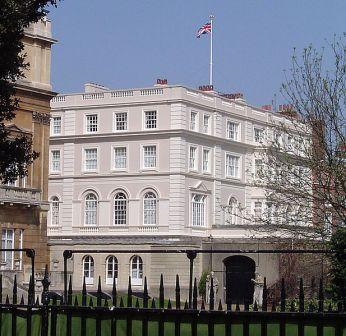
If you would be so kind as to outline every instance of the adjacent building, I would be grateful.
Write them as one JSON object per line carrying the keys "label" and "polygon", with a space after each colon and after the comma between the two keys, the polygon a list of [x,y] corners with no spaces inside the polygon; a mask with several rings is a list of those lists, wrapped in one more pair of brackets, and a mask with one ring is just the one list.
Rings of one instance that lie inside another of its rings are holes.
{"label": "adjacent building", "polygon": [[[103,288],[110,291],[113,278],[117,279],[118,290],[126,290],[129,275],[134,290],[142,290],[145,275],[152,293],[156,293],[161,272],[165,279],[165,287],[168,292],[174,287],[175,277],[179,273],[182,288],[186,289],[188,285],[189,267],[188,260],[184,254],[131,253],[114,253],[109,250],[148,249],[242,249],[270,247],[270,243],[258,235],[254,237],[251,228],[253,223],[241,219],[237,214],[240,204],[250,213],[262,212],[266,204],[263,191],[252,187],[250,182],[256,175],[256,169],[262,162],[256,162],[254,154],[261,144],[269,123],[274,119],[281,120],[282,116],[247,104],[241,95],[223,96],[215,92],[199,90],[177,85],[156,85],[152,87],[122,90],[111,90],[99,85],[87,83],[84,93],[58,95],[51,100],[52,115],[50,145],[49,200],[52,206],[49,216],[48,233],[51,256],[51,268],[56,274],[54,285],[61,288],[62,254],[65,249],[78,249],[86,252],[74,254],[69,264],[75,290],[81,287],[84,275],[89,289],[96,289],[98,276],[102,276]],[[232,294],[232,300],[241,300],[248,294],[255,271],[266,276],[269,284],[277,280],[278,262],[274,255],[257,255],[207,254],[196,257],[194,272],[198,279],[204,271],[213,271],[218,281],[218,296],[225,300],[225,288]],[[102,249],[103,254],[87,253],[89,249]],[[239,276],[238,268],[243,270],[244,286]]]}
{"label": "adjacent building", "polygon": [[[1,248],[33,248],[36,252],[36,271],[40,272],[49,262],[49,256],[47,242],[47,214],[49,209],[48,194],[48,173],[50,118],[50,101],[55,94],[51,89],[50,74],[51,46],[56,42],[51,36],[51,22],[46,19],[32,25],[25,30],[24,49],[30,66],[25,73],[25,77],[16,83],[16,95],[19,99],[19,108],[16,112],[16,116],[7,126],[13,135],[22,134],[32,137],[34,150],[40,153],[39,158],[30,166],[28,176],[7,185],[0,185]],[[28,282],[31,271],[30,260],[21,252],[6,252],[2,251],[0,269],[2,274],[10,279],[16,273],[20,284]]]}

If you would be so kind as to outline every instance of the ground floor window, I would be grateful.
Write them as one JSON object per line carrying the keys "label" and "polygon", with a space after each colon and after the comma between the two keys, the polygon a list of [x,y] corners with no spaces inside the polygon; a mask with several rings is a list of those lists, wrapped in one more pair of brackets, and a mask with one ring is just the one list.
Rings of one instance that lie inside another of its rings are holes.
{"label": "ground floor window", "polygon": [[[13,249],[14,247],[14,230],[12,229],[2,229],[2,231],[1,248],[6,249]],[[14,252],[12,251],[2,251],[1,258],[1,269],[6,269],[10,270],[14,269]]]}
{"label": "ground floor window", "polygon": [[94,282],[94,261],[92,257],[90,256],[85,256],[83,259],[83,274],[85,279],[85,283],[88,284],[93,284]]}
{"label": "ground floor window", "polygon": [[131,260],[130,266],[131,276],[131,284],[134,285],[142,285],[143,281],[143,262],[140,256],[133,256]]}
{"label": "ground floor window", "polygon": [[113,256],[109,256],[107,259],[106,264],[107,270],[106,279],[106,283],[109,284],[113,284],[113,280],[118,278],[118,263],[117,258]]}

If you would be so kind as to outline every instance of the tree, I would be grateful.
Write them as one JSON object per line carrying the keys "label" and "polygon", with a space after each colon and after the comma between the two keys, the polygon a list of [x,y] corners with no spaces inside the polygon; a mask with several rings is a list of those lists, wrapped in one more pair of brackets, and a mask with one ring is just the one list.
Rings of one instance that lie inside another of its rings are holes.
{"label": "tree", "polygon": [[336,39],[321,53],[311,46],[304,50],[301,59],[294,54],[290,71],[286,75],[286,79],[281,91],[288,104],[280,106],[279,111],[271,114],[271,119],[262,137],[261,144],[254,151],[254,173],[251,178],[250,186],[263,189],[263,202],[250,213],[240,206],[239,216],[255,224],[254,230],[265,232],[269,235],[277,234],[281,237],[318,239],[318,242],[327,240],[337,227],[346,222],[346,142],[345,137],[346,129],[345,112],[346,106],[346,49],[344,36]]}
{"label": "tree", "polygon": [[47,5],[56,5],[58,0],[2,0],[0,8],[0,53],[1,57],[0,68],[0,179],[2,183],[6,182],[13,181],[18,177],[24,177],[27,173],[28,167],[39,155],[32,150],[32,139],[26,135],[12,135],[5,125],[15,117],[15,112],[18,107],[19,102],[15,95],[15,81],[24,76],[23,72],[29,65],[25,60],[24,47],[22,40],[24,36],[24,29],[28,27],[30,23],[36,22],[46,15],[47,11],[45,9]]}

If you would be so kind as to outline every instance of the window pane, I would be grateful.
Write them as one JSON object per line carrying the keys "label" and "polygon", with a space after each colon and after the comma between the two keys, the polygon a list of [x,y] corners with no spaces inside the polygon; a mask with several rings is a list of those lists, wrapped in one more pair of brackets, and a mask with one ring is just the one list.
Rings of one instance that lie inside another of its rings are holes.
{"label": "window pane", "polygon": [[55,196],[52,200],[52,225],[59,225],[59,199],[56,197]]}
{"label": "window pane", "polygon": [[126,225],[127,207],[127,202],[126,195],[123,193],[119,193],[115,196],[114,203],[114,224],[117,225]]}
{"label": "window pane", "polygon": [[[1,244],[2,242],[2,248],[9,249],[13,249],[14,247],[14,230],[10,229],[2,229],[2,239]],[[1,256],[2,254],[2,261],[6,264],[2,266],[5,269],[13,269],[14,263],[13,265],[14,257],[14,252],[12,251],[2,251]]]}
{"label": "window pane", "polygon": [[203,170],[204,172],[208,172],[209,170],[209,155],[210,151],[206,149],[204,149],[203,152]]}
{"label": "window pane", "polygon": [[205,201],[206,197],[203,195],[194,194],[192,197],[191,207],[192,219],[192,225],[195,226],[205,226]]}
{"label": "window pane", "polygon": [[95,195],[93,194],[88,194],[85,199],[85,225],[97,225],[97,199]]}
{"label": "window pane", "polygon": [[60,134],[61,132],[61,117],[53,117],[53,134]]}
{"label": "window pane", "polygon": [[204,115],[203,118],[203,132],[205,133],[209,133],[209,126],[210,116],[208,115]]}
{"label": "window pane", "polygon": [[127,167],[127,148],[125,147],[116,147],[118,148],[114,148],[114,168],[118,169],[122,169]]}
{"label": "window pane", "polygon": [[228,121],[227,124],[227,130],[226,128],[227,134],[227,138],[232,140],[237,141],[238,139],[238,131],[239,125],[233,122]]}
{"label": "window pane", "polygon": [[156,146],[144,146],[143,149],[143,158],[144,162],[143,163],[145,168],[155,168],[156,166]]}
{"label": "window pane", "polygon": [[97,168],[97,149],[95,148],[91,148],[93,149],[85,149],[85,170],[96,170]]}
{"label": "window pane", "polygon": [[197,169],[197,164],[196,160],[197,148],[195,147],[190,147],[189,158],[189,168],[192,169]]}
{"label": "window pane", "polygon": [[195,112],[191,112],[190,119],[190,129],[192,130],[196,130],[196,125],[197,113]]}
{"label": "window pane", "polygon": [[119,131],[126,130],[127,130],[127,113],[121,112],[123,113],[116,113],[115,116],[115,129]]}
{"label": "window pane", "polygon": [[157,112],[155,111],[146,111],[145,114],[145,128],[150,129],[156,128],[157,126]]}
{"label": "window pane", "polygon": [[226,176],[233,177],[238,177],[239,175],[239,157],[234,156],[227,154],[226,157]]}
{"label": "window pane", "polygon": [[156,223],[157,209],[157,200],[155,195],[153,192],[149,192],[144,195],[143,206],[143,223],[146,225],[155,225]]}
{"label": "window pane", "polygon": [[60,161],[60,151],[58,150],[52,150],[51,153],[51,171],[54,172],[59,172],[61,168]]}
{"label": "window pane", "polygon": [[91,133],[93,132],[97,132],[98,130],[98,117],[95,113],[95,115],[87,115],[86,118],[86,131]]}

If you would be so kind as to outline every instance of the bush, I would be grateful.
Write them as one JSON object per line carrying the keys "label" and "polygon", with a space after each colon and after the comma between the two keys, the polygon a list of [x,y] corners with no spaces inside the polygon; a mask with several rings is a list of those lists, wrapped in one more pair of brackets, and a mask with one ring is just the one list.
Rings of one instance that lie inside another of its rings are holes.
{"label": "bush", "polygon": [[206,294],[206,280],[209,273],[205,271],[204,271],[201,276],[198,287],[199,295],[203,297],[205,300]]}

